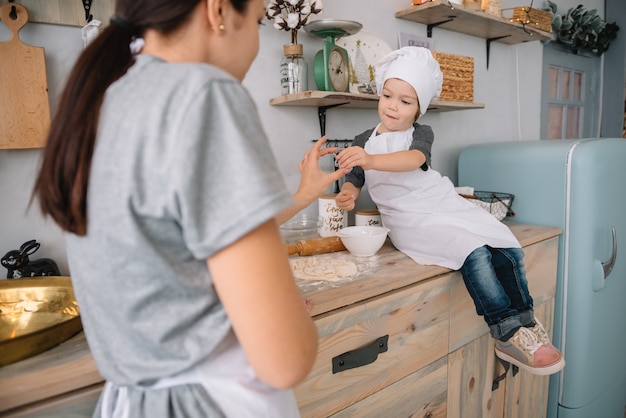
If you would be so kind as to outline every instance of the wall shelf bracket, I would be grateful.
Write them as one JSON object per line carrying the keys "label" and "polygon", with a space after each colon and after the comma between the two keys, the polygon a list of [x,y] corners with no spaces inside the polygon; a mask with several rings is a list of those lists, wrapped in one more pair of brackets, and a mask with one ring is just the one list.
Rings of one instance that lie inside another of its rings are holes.
{"label": "wall shelf bracket", "polygon": [[501,36],[492,38],[487,38],[486,41],[486,66],[487,70],[489,68],[490,52],[490,48],[491,42],[499,40],[511,36],[509,35],[503,35],[505,36]]}
{"label": "wall shelf bracket", "polygon": [[449,19],[438,22],[432,23],[427,25],[427,37],[431,38],[432,36],[432,29],[440,25],[453,21],[456,16],[448,16],[450,17]]}
{"label": "wall shelf bracket", "polygon": [[85,19],[89,24],[93,18],[93,16],[91,12],[92,4],[92,0],[82,0],[83,7],[85,12]]}
{"label": "wall shelf bracket", "polygon": [[318,107],[318,114],[320,129],[321,136],[325,136],[326,120],[326,110],[332,108],[339,106],[341,106],[350,103],[348,102],[341,102],[343,103],[338,103],[330,105]]}

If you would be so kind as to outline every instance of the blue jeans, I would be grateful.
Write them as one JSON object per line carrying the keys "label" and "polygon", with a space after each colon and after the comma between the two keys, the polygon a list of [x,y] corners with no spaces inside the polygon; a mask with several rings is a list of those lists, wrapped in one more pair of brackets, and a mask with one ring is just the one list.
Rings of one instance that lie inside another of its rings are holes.
{"label": "blue jeans", "polygon": [[476,249],[468,256],[460,270],[466,287],[475,304],[477,314],[483,317],[490,329],[491,334],[494,338],[505,341],[509,338],[522,326],[532,326],[534,322],[533,300],[529,293],[527,280],[523,260],[524,254],[522,248],[492,248],[487,245]]}

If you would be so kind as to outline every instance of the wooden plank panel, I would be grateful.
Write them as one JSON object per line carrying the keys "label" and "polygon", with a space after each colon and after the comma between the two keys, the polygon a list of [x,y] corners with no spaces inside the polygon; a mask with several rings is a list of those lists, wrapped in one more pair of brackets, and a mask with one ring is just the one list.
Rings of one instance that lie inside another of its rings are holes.
{"label": "wooden plank panel", "polygon": [[333,415],[332,418],[346,418],[350,417],[359,418],[404,417],[446,418],[447,414],[447,357],[443,357],[435,362],[406,377],[361,401]]}
{"label": "wooden plank panel", "polygon": [[491,418],[499,416],[493,409],[492,400],[492,384],[495,373],[496,363],[493,338],[486,334],[449,354],[448,371],[448,418],[474,417]]}
{"label": "wooden plank panel", "polygon": [[103,378],[99,374],[92,356],[88,349],[83,332],[64,343],[43,353],[25,360],[0,368],[0,380],[2,388],[0,392],[0,412],[33,402],[59,395],[88,386],[102,382]]}
{"label": "wooden plank panel", "polygon": [[105,383],[102,383],[91,386],[56,397],[15,409],[3,414],[2,417],[8,418],[59,417],[57,418],[81,417],[91,417],[96,406]]}
{"label": "wooden plank panel", "polygon": [[[366,302],[316,319],[319,336],[318,356],[309,377],[294,390],[303,417],[322,417],[337,412],[447,355],[449,320],[449,291],[450,275],[445,275]],[[367,365],[332,374],[332,358],[367,345],[384,335],[389,335],[388,351],[379,354],[376,361]]]}
{"label": "wooden plank panel", "polygon": [[450,309],[451,326],[450,333],[450,343],[449,352],[451,353],[481,336],[489,333],[489,329],[481,316],[477,315],[475,306],[466,288],[460,273],[456,272],[451,282]]}
{"label": "wooden plank panel", "polygon": [[[11,30],[11,38],[5,42],[0,42],[0,107],[2,111],[0,115],[0,149],[40,148],[44,146],[50,123],[50,109],[46,74],[45,55],[44,48],[27,44],[22,41],[19,34],[20,30],[28,23],[28,11],[21,5],[17,3],[11,5],[0,5],[0,20]],[[16,20],[10,17],[13,11],[16,15]]]}
{"label": "wooden plank panel", "polygon": [[556,292],[557,266],[559,243],[559,238],[553,238],[523,249],[525,250],[525,262],[530,293],[534,300],[535,307],[547,300],[555,297]]}

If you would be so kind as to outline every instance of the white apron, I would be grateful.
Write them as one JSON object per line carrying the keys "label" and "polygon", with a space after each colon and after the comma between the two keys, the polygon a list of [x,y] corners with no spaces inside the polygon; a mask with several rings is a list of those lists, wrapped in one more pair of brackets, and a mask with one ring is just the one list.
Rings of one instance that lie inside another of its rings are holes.
{"label": "white apron", "polygon": [[[521,248],[519,243],[508,227],[482,208],[475,205],[457,194],[451,181],[430,168],[426,171],[419,169],[409,172],[386,172],[374,170],[365,170],[366,183],[371,197],[378,207],[383,225],[391,229],[389,235],[394,246],[420,264],[429,265],[439,265],[456,270],[460,268],[469,254],[477,248],[486,245],[496,248]],[[371,154],[383,154],[408,150],[412,141],[413,127],[406,131],[385,133],[376,135],[376,128],[365,145],[365,151]]]}
{"label": "white apron", "polygon": [[[270,387],[257,378],[234,334],[231,332],[211,356],[205,361],[194,368],[174,376],[160,379],[147,389],[161,389],[188,384],[201,384],[211,396],[228,418],[300,418],[300,413],[292,390],[278,390]],[[129,412],[130,406],[125,386],[119,387],[107,381],[103,390],[100,414],[104,418],[132,418]]]}

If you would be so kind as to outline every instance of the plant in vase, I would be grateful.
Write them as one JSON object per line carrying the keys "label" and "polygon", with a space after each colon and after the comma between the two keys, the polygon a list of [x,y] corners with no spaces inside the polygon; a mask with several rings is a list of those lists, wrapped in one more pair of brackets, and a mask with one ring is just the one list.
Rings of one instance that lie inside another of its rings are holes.
{"label": "plant in vase", "polygon": [[322,0],[271,0],[266,8],[266,17],[274,22],[273,27],[279,30],[284,30],[290,32],[291,36],[291,43],[284,45],[284,56],[280,63],[281,86],[281,91],[283,95],[296,93],[308,90],[308,67],[306,62],[303,57],[303,50],[302,45],[298,44],[297,39],[298,31],[308,22],[311,15],[320,13],[323,9]]}
{"label": "plant in vase", "polygon": [[576,7],[572,7],[563,16],[556,13],[557,8],[556,4],[548,0],[548,5],[554,16],[552,22],[552,28],[555,33],[555,41],[571,49],[575,54],[589,52],[597,55],[601,55],[608,49],[610,41],[616,38],[619,27],[615,22],[609,24],[599,16],[596,9],[588,10],[581,4]]}

